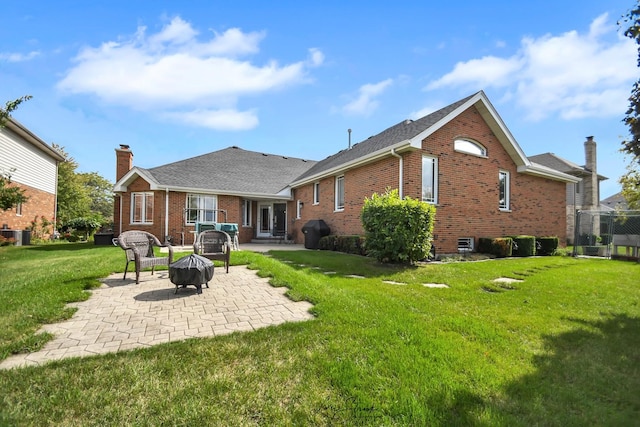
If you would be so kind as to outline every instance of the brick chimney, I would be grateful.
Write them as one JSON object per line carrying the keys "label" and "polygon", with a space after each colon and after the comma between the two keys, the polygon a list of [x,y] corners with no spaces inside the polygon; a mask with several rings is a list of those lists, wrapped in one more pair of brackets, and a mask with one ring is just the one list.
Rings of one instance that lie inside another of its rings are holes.
{"label": "brick chimney", "polygon": [[596,143],[593,139],[593,136],[588,136],[586,141],[584,142],[585,152],[585,170],[587,174],[583,179],[584,186],[583,205],[585,209],[597,209],[599,205],[599,187],[597,169]]}
{"label": "brick chimney", "polygon": [[116,148],[116,181],[120,180],[132,167],[133,154],[130,149],[128,145],[121,144],[120,148]]}

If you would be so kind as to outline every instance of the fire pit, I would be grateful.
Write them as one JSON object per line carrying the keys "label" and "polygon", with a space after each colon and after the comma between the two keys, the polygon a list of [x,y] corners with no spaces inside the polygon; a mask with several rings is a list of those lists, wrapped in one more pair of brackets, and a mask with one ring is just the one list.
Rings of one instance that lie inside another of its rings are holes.
{"label": "fire pit", "polygon": [[189,285],[194,285],[198,294],[202,294],[202,283],[208,288],[208,281],[210,281],[214,273],[214,265],[210,260],[196,254],[192,254],[181,259],[169,265],[169,276],[170,280],[176,287],[174,295],[180,286],[184,288]]}

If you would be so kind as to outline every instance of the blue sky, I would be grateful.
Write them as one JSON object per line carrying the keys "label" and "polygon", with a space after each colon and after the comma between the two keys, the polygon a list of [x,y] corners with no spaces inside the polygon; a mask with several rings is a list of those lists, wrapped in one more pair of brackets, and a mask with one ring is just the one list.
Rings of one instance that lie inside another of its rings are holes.
{"label": "blue sky", "polygon": [[248,150],[319,160],[346,147],[350,127],[354,144],[404,119],[420,117],[479,90],[484,90],[527,156],[549,152],[584,165],[584,140],[592,134],[598,143],[598,172],[610,178],[601,187],[603,199],[619,191],[618,178],[625,170],[626,158],[618,151],[628,131],[622,122],[632,84],[638,77],[636,46],[622,36],[617,21],[635,4],[632,0],[438,2],[414,1],[185,1],[38,1],[4,2],[0,19],[0,100],[5,101],[29,94],[34,98],[19,108],[14,117],[47,142],[59,144],[79,163],[79,172],[97,172],[113,182],[115,175],[115,149],[121,144],[131,145],[135,166],[153,167],[235,145]]}

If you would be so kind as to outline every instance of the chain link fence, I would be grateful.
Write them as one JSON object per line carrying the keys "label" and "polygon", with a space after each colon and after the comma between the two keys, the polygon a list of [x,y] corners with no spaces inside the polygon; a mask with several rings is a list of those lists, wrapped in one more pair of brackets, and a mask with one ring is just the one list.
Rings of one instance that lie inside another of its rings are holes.
{"label": "chain link fence", "polygon": [[598,256],[610,258],[640,260],[640,211],[577,211],[575,218],[575,230],[573,256],[581,255]]}

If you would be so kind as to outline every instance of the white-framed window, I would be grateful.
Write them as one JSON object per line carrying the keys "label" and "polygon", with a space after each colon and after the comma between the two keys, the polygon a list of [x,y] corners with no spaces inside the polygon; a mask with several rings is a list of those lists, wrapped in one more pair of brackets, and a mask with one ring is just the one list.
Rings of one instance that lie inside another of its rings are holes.
{"label": "white-framed window", "polygon": [[195,224],[197,222],[217,222],[217,196],[213,195],[195,194],[188,194],[186,202],[186,212],[185,214],[186,224],[191,225]]}
{"label": "white-framed window", "polygon": [[319,182],[315,182],[313,185],[313,204],[316,205],[320,203],[320,184]]}
{"label": "white-framed window", "polygon": [[153,224],[153,218],[154,196],[153,192],[135,192],[131,194],[131,205],[130,220],[131,224]]}
{"label": "white-framed window", "polygon": [[18,203],[15,208],[16,214],[16,216],[22,216],[23,205],[22,203]]}
{"label": "white-framed window", "polygon": [[422,201],[432,204],[437,204],[438,200],[438,159],[430,156],[422,156]]}
{"label": "white-framed window", "polygon": [[296,219],[300,219],[301,217],[301,211],[303,204],[304,203],[299,200],[297,200],[296,203]]}
{"label": "white-framed window", "polygon": [[509,172],[500,170],[499,173],[499,210],[510,210],[510,176]]}
{"label": "white-framed window", "polygon": [[251,226],[251,213],[252,209],[251,208],[252,204],[250,200],[245,199],[243,201],[242,222],[242,226],[249,227]]}
{"label": "white-framed window", "polygon": [[463,139],[456,139],[454,142],[454,150],[456,151],[474,155],[482,157],[487,157],[487,152],[486,148],[479,143],[471,140]]}
{"label": "white-framed window", "polygon": [[335,210],[340,211],[344,210],[344,176],[338,176],[335,180]]}

